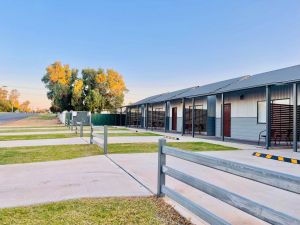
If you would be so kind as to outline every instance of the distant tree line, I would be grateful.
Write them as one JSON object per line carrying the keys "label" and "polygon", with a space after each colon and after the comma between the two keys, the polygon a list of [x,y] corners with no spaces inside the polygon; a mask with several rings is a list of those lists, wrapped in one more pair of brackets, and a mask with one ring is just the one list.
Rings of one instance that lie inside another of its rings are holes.
{"label": "distant tree line", "polygon": [[78,75],[78,69],[72,69],[67,65],[62,65],[61,62],[55,62],[46,68],[46,72],[41,81],[45,83],[47,90],[48,88],[47,96],[51,101],[51,105],[50,110],[53,112],[61,112],[65,110],[87,111],[98,112],[105,110],[113,112],[124,103],[124,95],[127,90],[123,78],[119,73],[112,69],[102,70],[104,69],[92,69],[90,68],[82,69],[80,78]]}
{"label": "distant tree line", "polygon": [[21,94],[17,91],[19,90],[14,89],[9,92],[5,89],[7,88],[2,87],[1,89],[0,87],[0,112],[12,112],[10,111],[30,112],[31,110],[29,106],[31,102],[27,101],[20,103],[19,99],[20,95]]}

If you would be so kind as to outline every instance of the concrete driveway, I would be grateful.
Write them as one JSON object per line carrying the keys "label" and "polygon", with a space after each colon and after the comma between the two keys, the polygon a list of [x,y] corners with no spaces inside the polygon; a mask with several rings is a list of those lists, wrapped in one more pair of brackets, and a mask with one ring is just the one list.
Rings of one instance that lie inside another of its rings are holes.
{"label": "concrete driveway", "polygon": [[[257,202],[279,211],[284,212],[294,217],[300,218],[300,195],[279,189],[250,180],[207,167],[198,165],[171,157],[167,157],[167,165],[215,185],[223,188]],[[266,223],[222,202],[202,192],[196,190],[186,185],[171,178],[167,177],[166,184],[173,189],[186,196],[199,204],[232,224],[264,224]],[[114,154],[109,156],[154,192],[156,192],[157,186],[157,153],[144,153],[142,154]],[[218,157],[219,153],[221,158],[250,164],[276,170],[276,171],[287,172],[299,176],[299,165],[294,165],[277,161],[259,158],[250,155],[253,151],[242,150],[242,151],[206,152],[203,154],[213,155]],[[172,204],[187,217],[193,219],[193,222],[200,224],[204,222],[194,216],[171,201]]]}
{"label": "concrete driveway", "polygon": [[152,194],[117,166],[104,156],[93,156],[69,160],[56,161],[39,163],[17,164],[0,166],[0,208],[9,207],[56,201],[85,197],[137,196],[146,196]]}

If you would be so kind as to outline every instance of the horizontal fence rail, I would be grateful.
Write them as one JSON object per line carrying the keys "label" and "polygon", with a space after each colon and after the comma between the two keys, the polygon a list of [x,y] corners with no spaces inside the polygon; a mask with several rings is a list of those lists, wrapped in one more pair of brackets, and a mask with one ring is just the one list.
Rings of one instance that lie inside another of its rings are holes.
{"label": "horizontal fence rail", "polygon": [[162,193],[163,193],[167,196],[180,204],[201,218],[207,222],[211,224],[218,225],[230,225],[230,223],[226,222],[226,221],[219,217],[218,217],[199,205],[195,203],[178,193],[163,185],[162,188]]}
{"label": "horizontal fence rail", "polygon": [[282,189],[300,194],[300,177],[295,176],[291,175],[260,168],[245,164],[235,162],[218,158],[199,154],[180,150],[166,146],[163,147],[163,153],[185,160],[202,165],[216,169],[236,175],[256,181],[262,183]]}
{"label": "horizontal fence rail", "polygon": [[[166,154],[175,157],[198,164],[207,166],[203,163],[204,159],[209,161],[208,166],[214,168],[219,169],[218,165],[222,165],[222,171],[225,171],[226,166],[228,166],[233,170],[237,167],[239,172],[234,174],[238,175],[244,173],[244,171],[240,171],[241,166],[248,166],[240,163],[236,166],[233,162],[225,160],[226,162],[230,162],[230,164],[224,164],[220,163],[220,159],[212,157],[204,158],[199,154],[194,153],[169,147],[165,145],[166,143],[165,139],[160,139],[158,149],[158,187],[157,196],[167,196],[180,204],[210,224],[228,224],[227,222],[220,218],[183,196],[173,190],[169,189],[165,184],[165,175],[169,176],[186,184],[211,196],[262,220],[272,224],[300,224],[300,220],[284,213],[280,212],[256,202],[216,186],[182,172],[181,172],[166,165]],[[275,172],[267,170],[268,172],[272,172],[271,175],[277,177]],[[260,168],[252,167],[253,171],[260,170]],[[263,173],[268,181],[267,177],[270,173]],[[247,177],[251,171],[246,170]],[[278,177],[285,175],[280,173]],[[267,184],[269,183],[265,182],[263,183]]]}
{"label": "horizontal fence rail", "polygon": [[[94,143],[102,147],[103,147],[104,153],[105,154],[109,153],[108,152],[108,129],[106,125],[104,126],[97,126],[91,125],[90,136],[90,144],[94,144]],[[103,142],[100,142],[94,139],[95,137],[101,140]],[[100,131],[100,133],[95,133],[95,131]]]}

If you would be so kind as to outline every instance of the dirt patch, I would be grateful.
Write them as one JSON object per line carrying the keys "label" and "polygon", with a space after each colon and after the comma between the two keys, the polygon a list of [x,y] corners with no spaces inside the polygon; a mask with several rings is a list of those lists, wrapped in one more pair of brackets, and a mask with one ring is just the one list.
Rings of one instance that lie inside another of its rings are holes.
{"label": "dirt patch", "polygon": [[60,121],[56,118],[46,119],[40,116],[31,116],[33,117],[24,118],[26,119],[22,119],[15,121],[9,122],[2,124],[5,126],[13,126],[24,127],[28,126],[33,127],[46,126],[50,126],[61,125]]}

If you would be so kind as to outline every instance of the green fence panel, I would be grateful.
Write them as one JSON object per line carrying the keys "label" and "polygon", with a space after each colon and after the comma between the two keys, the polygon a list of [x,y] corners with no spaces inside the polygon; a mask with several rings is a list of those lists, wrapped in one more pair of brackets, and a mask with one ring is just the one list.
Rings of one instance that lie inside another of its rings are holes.
{"label": "green fence panel", "polygon": [[70,121],[72,117],[72,113],[71,112],[67,112],[65,115],[65,123],[68,125],[70,125]]}
{"label": "green fence panel", "polygon": [[74,123],[79,122],[83,123],[83,125],[90,125],[90,119],[89,112],[87,111],[76,111],[76,117],[74,114],[72,118],[74,122]]}
{"label": "green fence panel", "polygon": [[101,114],[95,113],[97,114],[92,114],[92,124],[95,125],[102,126],[100,125],[118,126],[124,126],[125,124],[125,115],[115,114]]}

